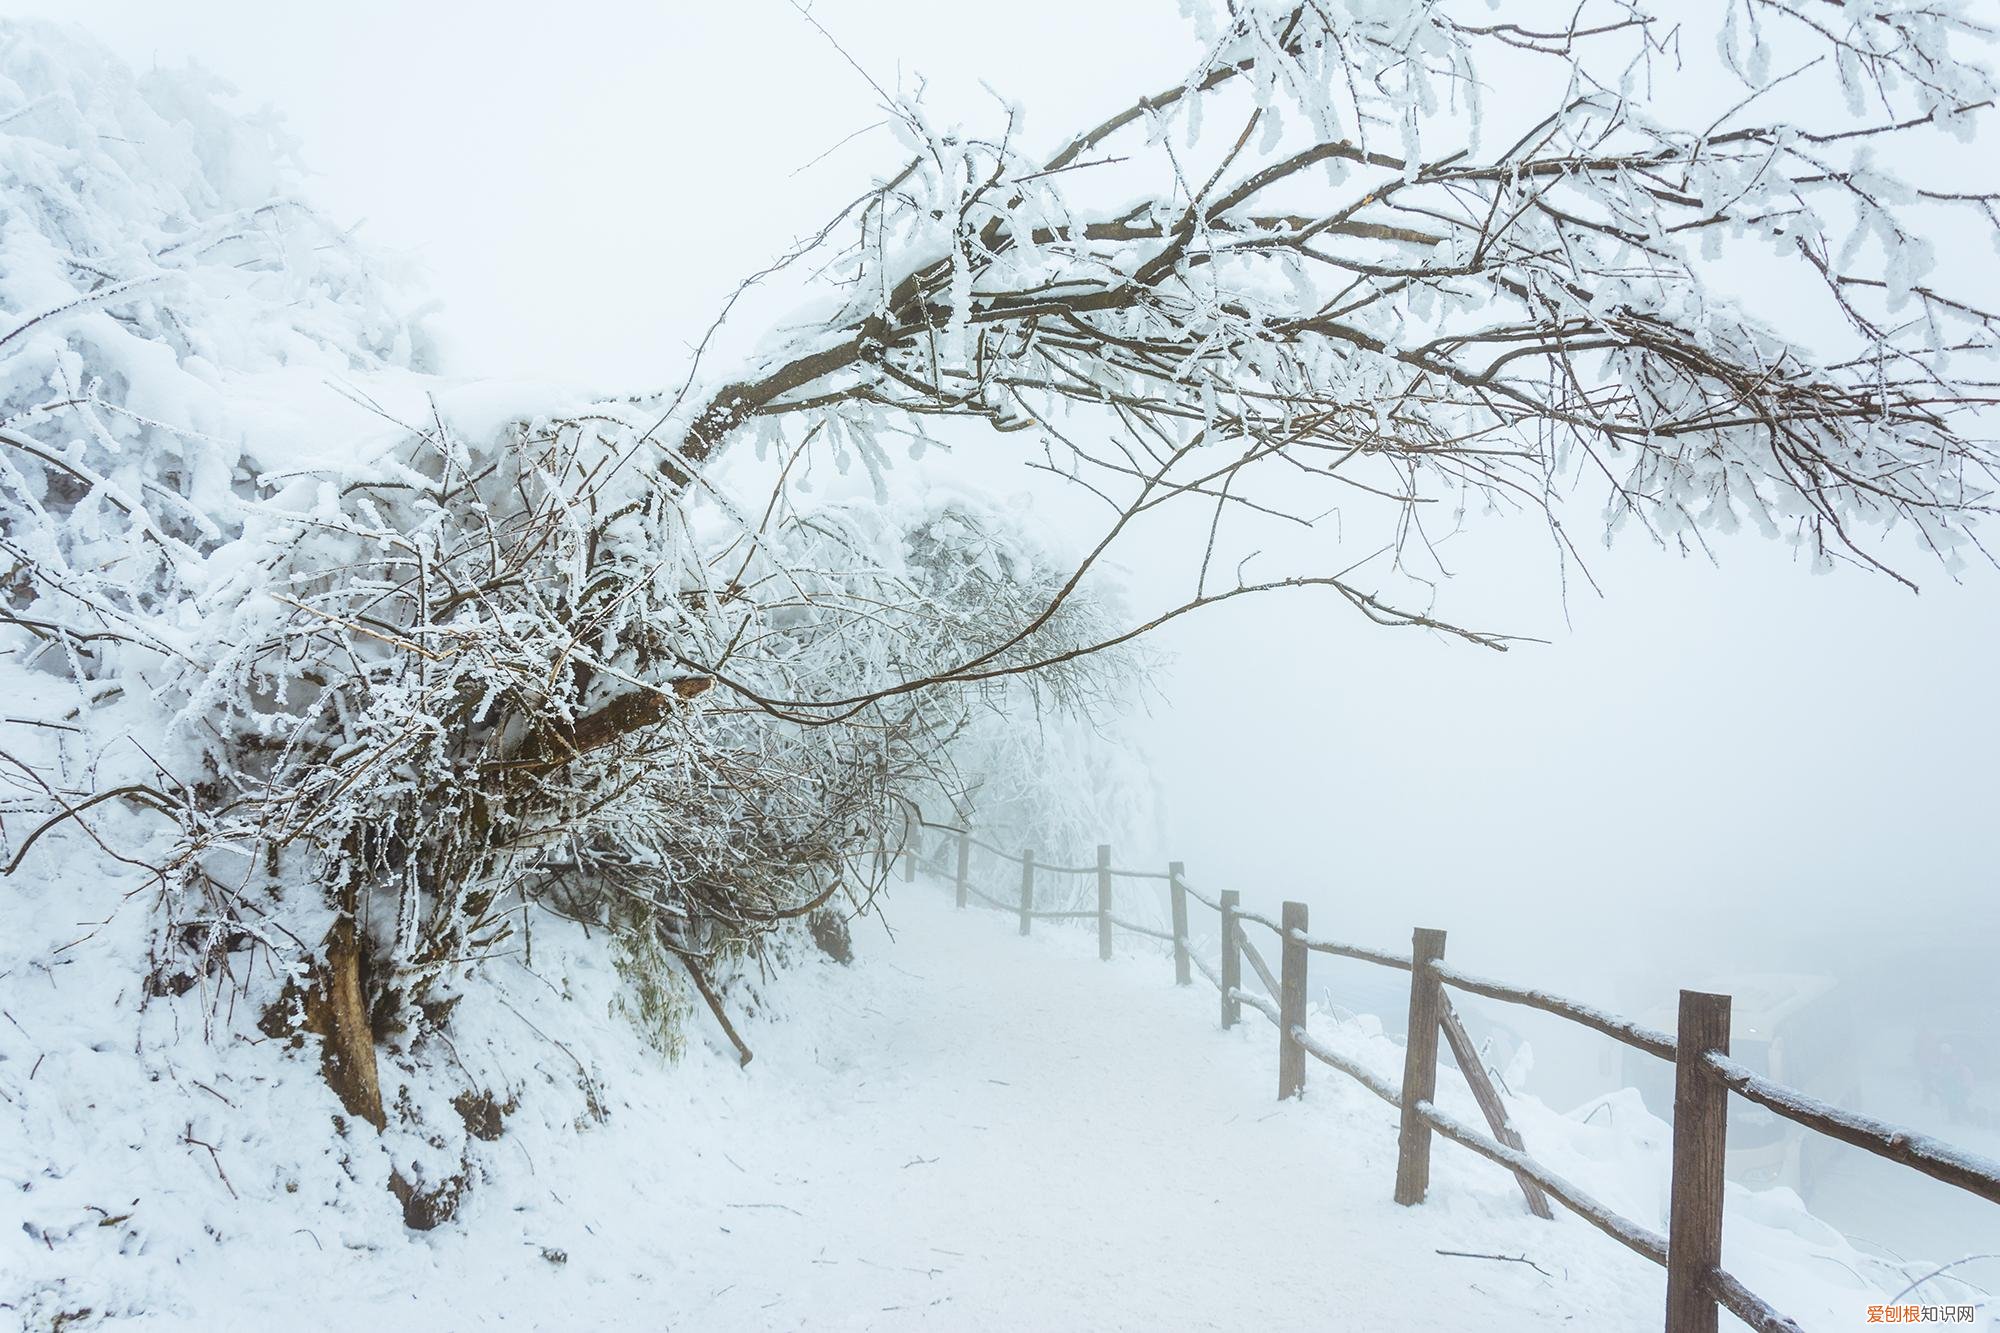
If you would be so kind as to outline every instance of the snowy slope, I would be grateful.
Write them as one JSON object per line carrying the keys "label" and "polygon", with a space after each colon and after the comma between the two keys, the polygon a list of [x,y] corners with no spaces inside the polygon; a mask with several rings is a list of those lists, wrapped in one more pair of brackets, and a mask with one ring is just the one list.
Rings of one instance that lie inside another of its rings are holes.
{"label": "snowy slope", "polygon": [[[12,984],[0,1033],[0,1136],[0,1180],[26,1225],[0,1227],[0,1300],[30,1328],[88,1308],[81,1326],[187,1328],[1183,1329],[1656,1329],[1663,1275],[1574,1219],[1535,1222],[1502,1172],[1440,1143],[1430,1204],[1409,1210],[1390,1203],[1395,1128],[1387,1110],[1349,1081],[1315,1067],[1303,1102],[1275,1103],[1272,1034],[1253,1012],[1234,1033],[1217,1031],[1212,991],[1174,989],[1166,960],[1133,943],[1106,966],[1085,931],[1047,930],[1024,942],[999,915],[954,912],[939,885],[899,887],[881,923],[857,922],[857,961],[843,969],[805,947],[772,980],[737,979],[755,1062],[742,1070],[702,1013],[685,1057],[671,1064],[613,1012],[620,986],[595,949],[538,929],[535,965],[503,960],[463,1026],[491,1037],[464,1060],[521,1107],[499,1140],[472,1144],[482,1178],[457,1222],[430,1233],[408,1232],[379,1177],[393,1149],[325,1135],[333,1104],[310,1064],[263,1048],[230,1061],[189,1032],[160,1070],[123,1047],[68,1045],[90,1018],[77,986],[56,975],[44,997]],[[1860,1326],[1871,1292],[1841,1271],[1862,1261],[1829,1234],[1810,1245],[1780,1198],[1761,1197],[1768,1227],[1735,1218],[1730,1263],[1816,1331]],[[1569,1123],[1527,1104],[1522,1122],[1531,1148],[1620,1207],[1642,1208],[1661,1145],[1645,1134]],[[1315,1017],[1316,1032],[1374,1063],[1397,1052],[1367,1026]],[[1538,1265],[1446,1256],[1439,1249],[1524,1256]]]}
{"label": "snowy slope", "polygon": [[[524,1010],[517,1046],[493,1056],[528,1083],[547,1068],[567,1100],[540,1086],[485,1160],[492,1172],[457,1224],[426,1236],[405,1232],[387,1191],[341,1188],[338,1165],[278,1129],[326,1123],[306,1066],[276,1102],[191,1040],[170,1092],[142,1093],[129,1051],[57,1052],[28,1083],[22,1030],[11,1028],[0,1078],[32,1118],[33,1141],[12,1151],[61,1173],[19,1193],[18,1167],[4,1172],[31,1228],[0,1238],[5,1301],[21,1306],[20,1278],[59,1286],[27,1299],[28,1326],[62,1308],[121,1312],[134,1327],[380,1326],[384,1327],[1017,1328],[1330,1328],[1345,1313],[1363,1327],[1540,1329],[1594,1312],[1616,1329],[1653,1323],[1660,1280],[1575,1226],[1549,1231],[1511,1216],[1503,1182],[1468,1183],[1450,1165],[1440,1172],[1440,1206],[1412,1214],[1386,1202],[1393,1146],[1363,1094],[1327,1082],[1308,1103],[1277,1107],[1263,1032],[1218,1033],[1203,996],[1173,991],[1157,956],[1099,965],[1077,935],[1022,942],[984,914],[953,920],[941,894],[916,886],[889,905],[894,944],[871,922],[849,970],[819,960],[780,978],[744,1033],[759,1058],[741,1071],[716,1039],[671,1067],[602,1011],[613,979],[572,972],[546,976],[574,998]],[[1523,1266],[1437,1257],[1433,1248],[1530,1250],[1554,1279]],[[600,1124],[579,1103],[563,1047],[588,1064],[609,1112]],[[60,1042],[58,1005],[17,1016],[42,1045]],[[519,967],[501,1002],[532,1005],[533,979]],[[308,1175],[299,1194],[285,1192],[287,1172]],[[198,1145],[173,1143],[188,1118]]]}

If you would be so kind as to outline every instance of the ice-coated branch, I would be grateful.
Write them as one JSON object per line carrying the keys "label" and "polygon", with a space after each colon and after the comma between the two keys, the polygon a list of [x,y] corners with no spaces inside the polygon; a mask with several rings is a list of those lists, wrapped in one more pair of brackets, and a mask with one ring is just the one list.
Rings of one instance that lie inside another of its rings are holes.
{"label": "ice-coated branch", "polygon": [[[1106,500],[1112,541],[1135,515],[1169,502],[1210,504],[1235,519],[1306,518],[1372,499],[1404,508],[1397,548],[1427,541],[1420,512],[1484,501],[1539,509],[1573,481],[1596,486],[1611,529],[1633,521],[1669,543],[1750,524],[1811,551],[1889,569],[1881,534],[1905,527],[1955,571],[1977,547],[1973,524],[1989,508],[1995,455],[1981,419],[1995,401],[1994,312],[1935,272],[1931,235],[1941,211],[1994,231],[1994,192],[1910,185],[1881,164],[1892,146],[1917,135],[1964,132],[1993,99],[1993,78],[1964,51],[1992,38],[1960,5],[1882,3],[1859,9],[1762,1],[1726,5],[1716,47],[1741,96],[1692,119],[1645,92],[1672,16],[1635,3],[1583,5],[1565,28],[1465,20],[1453,3],[1413,5],[1386,18],[1364,5],[1246,4],[1210,21],[1206,62],[1040,158],[1015,142],[932,125],[918,101],[891,106],[912,158],[855,209],[832,271],[845,302],[832,318],[780,341],[690,418],[679,456],[701,462],[751,422],[836,422],[861,435],[959,416],[1039,439],[1045,466]],[[1387,623],[1441,624],[1383,588],[1309,576],[1259,587],[1328,586]],[[1735,275],[1746,265],[1787,270],[1820,293],[1766,309]],[[1479,89],[1505,83],[1511,114],[1481,113]],[[993,670],[992,648],[954,669],[967,680]],[[1172,183],[1133,198],[1134,180]]]}

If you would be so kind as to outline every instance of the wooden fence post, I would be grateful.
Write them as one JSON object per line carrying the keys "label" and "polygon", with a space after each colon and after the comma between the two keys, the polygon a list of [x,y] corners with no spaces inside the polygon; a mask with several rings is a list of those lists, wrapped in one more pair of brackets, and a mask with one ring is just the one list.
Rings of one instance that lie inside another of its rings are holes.
{"label": "wooden fence post", "polygon": [[1186,890],[1181,881],[1185,863],[1176,861],[1169,864],[1169,875],[1176,984],[1184,986],[1191,984],[1191,972],[1188,951],[1188,926]]}
{"label": "wooden fence post", "polygon": [[1720,1261],[1723,1219],[1728,1089],[1705,1065],[1709,1052],[1728,1054],[1732,1003],[1729,996],[1682,990],[1680,994],[1677,1032],[1666,1317],[1666,1333],[1716,1333],[1719,1312],[1705,1285]]}
{"label": "wooden fence post", "polygon": [[1030,934],[1033,905],[1035,860],[1033,850],[1024,850],[1021,859],[1022,872],[1019,914],[1019,935],[1026,936]]}
{"label": "wooden fence post", "polygon": [[1221,979],[1221,1027],[1226,1030],[1234,1026],[1240,1019],[1241,1002],[1234,998],[1233,992],[1241,987],[1241,953],[1239,941],[1240,924],[1237,919],[1239,893],[1235,890],[1223,890],[1220,895],[1221,937],[1220,975]]}
{"label": "wooden fence post", "polygon": [[906,847],[903,854],[903,878],[906,883],[914,882],[917,866],[914,848]]}
{"label": "wooden fence post", "polygon": [[1097,851],[1098,925],[1100,958],[1108,961],[1113,957],[1112,895],[1111,849],[1108,844],[1099,844]]}
{"label": "wooden fence post", "polygon": [[1430,965],[1444,956],[1446,937],[1445,931],[1420,928],[1413,933],[1412,977],[1405,1064],[1401,1093],[1401,1116],[1395,1202],[1408,1206],[1422,1202],[1427,1192],[1430,1160],[1430,1127],[1416,1111],[1418,1103],[1434,1101],[1436,1093],[1438,1040],[1441,1017],[1442,984]]}
{"label": "wooden fence post", "polygon": [[968,897],[970,838],[969,832],[962,830],[958,833],[955,875],[956,906],[961,909],[967,907]]}
{"label": "wooden fence post", "polygon": [[1291,1034],[1294,1027],[1303,1028],[1306,1022],[1308,952],[1302,939],[1294,939],[1294,933],[1303,936],[1308,930],[1308,910],[1306,904],[1288,901],[1282,904],[1281,924],[1284,930],[1281,938],[1279,1050],[1279,1100],[1303,1095],[1305,1078],[1305,1049]]}

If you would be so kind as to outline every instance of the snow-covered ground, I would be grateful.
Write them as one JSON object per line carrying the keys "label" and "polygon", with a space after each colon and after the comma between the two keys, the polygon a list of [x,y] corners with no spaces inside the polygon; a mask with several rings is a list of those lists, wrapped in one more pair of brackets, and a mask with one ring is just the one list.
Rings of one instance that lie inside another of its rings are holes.
{"label": "snow-covered ground", "polygon": [[[523,911],[521,948],[439,980],[435,1045],[384,1024],[378,1045],[397,1128],[383,1135],[341,1114],[309,1041],[293,1051],[256,1022],[323,935],[314,881],[271,875],[270,915],[227,896],[182,916],[187,885],[148,882],[144,862],[175,834],[151,810],[90,803],[201,757],[154,743],[163,727],[186,740],[220,696],[117,654],[104,667],[41,667],[50,638],[10,660],[0,678],[20,809],[71,816],[0,848],[22,871],[0,893],[0,1312],[24,1328],[1222,1329],[1657,1329],[1663,1274],[1573,1219],[1533,1221],[1506,1174],[1441,1142],[1425,1207],[1390,1204],[1395,1128],[1385,1108],[1340,1076],[1315,1068],[1304,1101],[1274,1102],[1274,1038],[1257,1014],[1220,1033],[1210,990],[1176,990],[1155,947],[1129,938],[1106,967],[1089,932],[1048,929],[1021,941],[1005,916],[952,912],[939,884],[900,886],[844,968],[787,935],[760,964],[716,970],[757,1061],[742,1069],[673,973],[619,965],[618,944],[545,913]],[[0,40],[0,308],[10,313],[0,418],[63,436],[62,481],[10,472],[16,527],[71,542],[48,584],[91,610],[154,603],[155,546],[188,567],[147,636],[192,664],[264,640],[263,542],[296,520],[318,523],[411,432],[378,417],[437,423],[490,443],[516,419],[586,407],[572,389],[435,379],[429,335],[351,235],[310,211],[268,121],[245,121],[202,79],[131,73],[39,28]],[[1867,1258],[1786,1192],[1732,1193],[1726,1263],[1811,1331],[1863,1327],[1869,1303],[1970,1298],[1924,1276],[1934,1264]],[[1629,1091],[1574,1114],[1516,1103],[1530,1151],[1639,1223],[1665,1228],[1667,1131]],[[1373,1019],[1316,1015],[1315,1036],[1394,1079],[1401,1053]],[[435,1185],[464,1173],[471,1190],[444,1226],[409,1231],[391,1179]],[[137,516],[142,492],[161,496],[177,546]],[[1447,1074],[1442,1104],[1469,1120],[1470,1100]],[[156,967],[176,942],[200,965]],[[1099,785],[1136,800],[1139,774]],[[642,1023],[636,971],[659,1003]]]}
{"label": "snow-covered ground", "polygon": [[[691,1015],[686,1055],[667,1062],[611,1007],[620,992],[599,950],[538,930],[535,969],[502,959],[463,1026],[494,1035],[465,1061],[520,1106],[498,1141],[470,1143],[479,1181],[457,1220],[429,1234],[405,1231],[376,1159],[402,1150],[329,1133],[333,1103],[310,1063],[263,1047],[216,1050],[191,1025],[164,1060],[85,1038],[100,1013],[62,971],[7,990],[8,1021],[0,1023],[0,1186],[23,1222],[0,1228],[0,1301],[28,1327],[248,1328],[1120,1329],[1649,1330],[1660,1326],[1663,1274],[1571,1217],[1544,1224],[1526,1215],[1509,1177],[1446,1143],[1436,1145],[1431,1202],[1411,1210],[1390,1203],[1395,1128],[1389,1111],[1347,1079],[1313,1065],[1304,1101],[1276,1103],[1271,1029],[1252,1011],[1234,1032],[1218,1031],[1211,989],[1174,989],[1165,957],[1129,937],[1112,965],[1097,961],[1093,933],[1049,928],[1023,941],[1002,914],[953,911],[941,885],[898,886],[882,922],[857,922],[857,960],[843,968],[809,951],[731,993],[756,1060],[741,1070],[704,1013]],[[1860,1327],[1885,1278],[1782,1194],[1734,1198],[1729,1264],[1813,1331]],[[1525,1102],[1517,1106],[1530,1149],[1649,1226],[1664,1203],[1664,1131],[1632,1103],[1585,1126]],[[1337,1025],[1316,1014],[1316,1034],[1382,1067],[1398,1053],[1367,1021]],[[158,1023],[199,1009],[193,996],[154,1007]],[[1439,1254],[1443,1249],[1523,1257],[1531,1264]],[[1471,1115],[1445,1074],[1445,1104]]]}

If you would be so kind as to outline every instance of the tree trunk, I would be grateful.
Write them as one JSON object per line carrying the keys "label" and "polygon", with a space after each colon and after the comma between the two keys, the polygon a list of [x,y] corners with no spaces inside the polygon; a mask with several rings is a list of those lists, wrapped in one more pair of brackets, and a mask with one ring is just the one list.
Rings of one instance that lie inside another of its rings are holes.
{"label": "tree trunk", "polygon": [[306,1027],[322,1038],[323,1075],[347,1111],[382,1129],[386,1125],[376,1057],[374,1037],[364,985],[363,952],[351,915],[341,915],[324,940],[324,961],[305,999]]}

